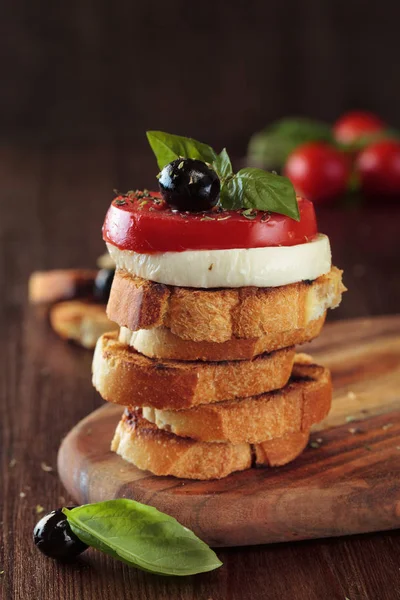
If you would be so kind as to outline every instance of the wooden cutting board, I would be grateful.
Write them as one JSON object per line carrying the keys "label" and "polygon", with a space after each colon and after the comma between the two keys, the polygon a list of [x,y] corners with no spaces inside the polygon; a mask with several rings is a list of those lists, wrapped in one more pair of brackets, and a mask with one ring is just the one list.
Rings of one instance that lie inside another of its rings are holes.
{"label": "wooden cutting board", "polygon": [[328,418],[316,427],[309,446],[300,458],[284,468],[254,469],[232,475],[220,481],[202,482],[155,476],[137,469],[110,451],[109,446],[116,425],[121,415],[121,407],[110,405],[100,408],[78,424],[65,438],[59,451],[58,464],[60,476],[69,493],[80,503],[92,502],[119,497],[131,498],[154,506],[175,517],[212,546],[233,546],[297,540],[383,530],[400,527],[400,315],[371,319],[344,321],[326,325],[321,337],[305,348],[320,362],[331,367],[335,391],[332,410]]}

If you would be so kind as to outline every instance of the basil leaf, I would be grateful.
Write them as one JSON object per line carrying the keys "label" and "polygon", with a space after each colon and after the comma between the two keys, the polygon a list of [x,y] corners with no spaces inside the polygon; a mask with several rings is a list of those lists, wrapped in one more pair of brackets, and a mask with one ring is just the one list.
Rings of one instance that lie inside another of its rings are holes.
{"label": "basil leaf", "polygon": [[255,168],[243,168],[226,183],[224,193],[220,200],[228,203],[223,208],[233,209],[242,207],[274,212],[288,216],[298,221],[300,218],[296,195],[292,184],[287,178],[267,172],[263,170]]}
{"label": "basil leaf", "polygon": [[242,203],[243,193],[243,187],[241,179],[236,175],[234,175],[228,179],[224,182],[221,182],[220,199],[220,203],[223,208],[227,210],[237,210],[244,207]]}
{"label": "basil leaf", "polygon": [[179,136],[159,131],[147,131],[146,134],[150,145],[157,159],[159,170],[163,169],[167,164],[180,157],[196,159],[206,162],[211,163],[216,160],[217,156],[216,152],[209,146],[193,139]]}
{"label": "basil leaf", "polygon": [[304,118],[290,118],[288,119],[283,119],[274,123],[264,130],[253,135],[249,143],[247,155],[248,163],[268,168],[282,168],[289,154],[300,145],[312,141],[324,141],[330,143],[334,143],[333,136],[330,126],[326,123]]}
{"label": "basil leaf", "polygon": [[129,499],[119,499],[85,505],[72,509],[63,508],[63,512],[66,516],[73,532],[85,543],[130,565],[156,574],[184,576],[214,570],[222,565],[214,552],[191,531],[180,524],[173,518],[151,507]]}
{"label": "basil leaf", "polygon": [[221,152],[216,158],[213,162],[212,166],[216,172],[220,179],[227,178],[233,174],[233,170],[232,166],[231,161],[225,147]]}

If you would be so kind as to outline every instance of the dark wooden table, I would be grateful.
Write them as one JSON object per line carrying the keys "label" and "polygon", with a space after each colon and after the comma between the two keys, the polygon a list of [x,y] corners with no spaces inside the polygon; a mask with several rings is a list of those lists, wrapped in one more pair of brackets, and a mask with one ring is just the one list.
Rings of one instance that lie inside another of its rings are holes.
{"label": "dark wooden table", "polygon": [[[394,600],[400,598],[400,531],[353,537],[260,547],[236,548],[217,551],[225,566],[213,573],[184,579],[155,577],[127,567],[91,550],[74,564],[63,565],[44,558],[33,546],[31,536],[40,506],[47,510],[71,502],[59,482],[55,468],[57,450],[61,439],[76,422],[102,403],[92,388],[90,378],[91,353],[60,341],[51,331],[42,312],[27,305],[27,281],[31,270],[59,267],[91,266],[103,249],[100,231],[103,216],[114,188],[126,189],[154,185],[155,164],[149,154],[142,156],[130,148],[111,141],[95,147],[17,146],[0,147],[0,279],[1,369],[0,382],[1,532],[0,555],[0,598],[5,600],[154,599],[250,600],[267,599],[326,600]],[[350,290],[339,309],[329,316],[334,319],[399,312],[400,302],[400,207],[391,206],[351,210],[335,209],[320,211],[320,228],[330,235],[336,264],[345,269],[345,281]]]}

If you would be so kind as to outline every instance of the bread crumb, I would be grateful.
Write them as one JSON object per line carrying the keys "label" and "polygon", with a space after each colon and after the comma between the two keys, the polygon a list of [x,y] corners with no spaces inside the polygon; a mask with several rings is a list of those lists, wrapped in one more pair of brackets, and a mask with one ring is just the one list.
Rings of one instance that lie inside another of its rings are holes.
{"label": "bread crumb", "polygon": [[9,468],[14,468],[17,463],[17,460],[14,458],[12,458],[9,463]]}
{"label": "bread crumb", "polygon": [[20,498],[24,498],[26,497],[26,493],[24,492],[20,492],[19,494]]}
{"label": "bread crumb", "polygon": [[360,434],[364,432],[361,429],[357,428],[349,428],[348,430],[350,434],[354,435],[355,434]]}
{"label": "bread crumb", "polygon": [[42,462],[41,465],[41,469],[46,472],[52,472],[54,468],[44,462]]}
{"label": "bread crumb", "polygon": [[320,448],[320,443],[317,442],[319,441],[311,441],[309,444],[310,447],[314,449],[316,449]]}
{"label": "bread crumb", "polygon": [[382,429],[385,431],[393,427],[393,423],[388,423],[384,425],[383,425]]}
{"label": "bread crumb", "polygon": [[347,395],[348,399],[353,400],[356,398],[356,394],[354,392],[350,391]]}
{"label": "bread crumb", "polygon": [[39,504],[38,505],[37,504],[35,508],[36,514],[40,515],[38,514],[40,514],[44,511],[44,507]]}
{"label": "bread crumb", "polygon": [[346,423],[350,423],[357,420],[355,416],[349,415],[347,415],[345,421],[346,419]]}

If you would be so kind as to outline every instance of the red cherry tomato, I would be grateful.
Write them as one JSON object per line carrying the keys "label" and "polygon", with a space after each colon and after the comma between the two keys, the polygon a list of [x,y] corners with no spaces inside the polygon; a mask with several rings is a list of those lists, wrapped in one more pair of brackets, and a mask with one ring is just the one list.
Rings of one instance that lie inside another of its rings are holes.
{"label": "red cherry tomato", "polygon": [[356,169],[362,189],[366,194],[375,195],[379,194],[383,195],[392,196],[400,195],[400,142],[393,140],[383,140],[371,144],[360,152],[356,161]]}
{"label": "red cherry tomato", "polygon": [[313,201],[322,201],[331,199],[345,192],[350,172],[350,168],[348,160],[342,153],[325,143],[321,142],[310,142],[300,146],[289,155],[285,168],[285,174],[292,182],[298,194],[305,196]]}
{"label": "red cherry tomato", "polygon": [[283,215],[259,211],[249,219],[240,210],[200,213],[192,213],[172,211],[161,199],[160,194],[152,193],[147,195],[145,200],[132,195],[125,197],[120,196],[113,200],[107,213],[103,227],[103,239],[123,250],[131,250],[139,253],[150,254],[158,252],[217,249],[254,248],[272,246],[289,246],[309,242],[317,233],[317,225],[314,208],[312,202],[299,198],[300,222]]}
{"label": "red cherry tomato", "polygon": [[364,111],[352,111],[345,114],[337,120],[333,127],[333,131],[336,141],[345,144],[350,144],[358,140],[364,136],[380,132],[385,129],[385,124],[380,118],[372,113]]}

